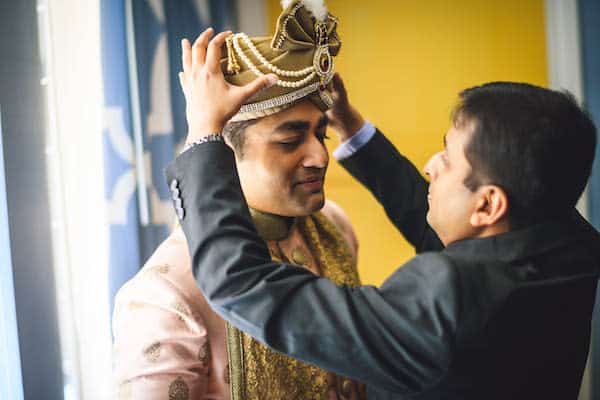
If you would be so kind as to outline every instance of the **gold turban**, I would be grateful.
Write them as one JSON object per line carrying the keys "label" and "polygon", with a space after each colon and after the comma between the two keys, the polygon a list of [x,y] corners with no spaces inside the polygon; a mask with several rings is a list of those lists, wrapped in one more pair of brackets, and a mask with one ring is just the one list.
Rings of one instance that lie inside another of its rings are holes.
{"label": "gold turban", "polygon": [[284,1],[285,7],[278,19],[275,34],[271,37],[257,37],[249,38],[245,33],[237,33],[230,36],[223,50],[221,66],[227,81],[238,86],[247,84],[262,74],[275,73],[279,78],[278,84],[261,91],[247,101],[231,120],[238,121],[254,119],[273,114],[307,98],[323,111],[329,109],[333,103],[330,90],[334,69],[333,57],[338,54],[341,44],[336,31],[337,19],[328,13],[321,3],[321,10],[314,10],[314,1],[300,0]]}

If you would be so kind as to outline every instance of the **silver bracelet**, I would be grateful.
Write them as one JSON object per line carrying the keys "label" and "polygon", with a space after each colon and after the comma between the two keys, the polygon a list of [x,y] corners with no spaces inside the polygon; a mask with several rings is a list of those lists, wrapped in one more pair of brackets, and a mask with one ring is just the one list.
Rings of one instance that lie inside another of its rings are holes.
{"label": "silver bracelet", "polygon": [[187,143],[184,147],[180,154],[181,154],[193,147],[204,143],[213,142],[224,142],[224,139],[221,133],[214,133],[206,136],[198,140],[191,143]]}

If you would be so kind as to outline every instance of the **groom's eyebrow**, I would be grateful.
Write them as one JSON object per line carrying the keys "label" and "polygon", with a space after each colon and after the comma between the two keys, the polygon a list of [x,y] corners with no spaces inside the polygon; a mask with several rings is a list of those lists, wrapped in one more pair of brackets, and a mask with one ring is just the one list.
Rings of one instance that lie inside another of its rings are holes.
{"label": "groom's eyebrow", "polygon": [[303,133],[309,130],[310,126],[310,122],[305,120],[293,120],[284,122],[278,126],[273,130],[273,133],[296,132]]}

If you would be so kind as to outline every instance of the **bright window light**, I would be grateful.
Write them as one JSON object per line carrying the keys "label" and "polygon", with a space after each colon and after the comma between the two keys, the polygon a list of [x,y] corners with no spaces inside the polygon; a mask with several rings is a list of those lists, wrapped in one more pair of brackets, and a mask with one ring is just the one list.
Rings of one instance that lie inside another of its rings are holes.
{"label": "bright window light", "polygon": [[67,400],[112,398],[111,343],[108,290],[108,229],[105,206],[102,140],[102,93],[100,47],[100,2],[72,0],[38,0],[38,21],[43,72],[40,83],[47,87],[47,137],[46,157],[48,174],[53,252],[65,388],[63,397]]}

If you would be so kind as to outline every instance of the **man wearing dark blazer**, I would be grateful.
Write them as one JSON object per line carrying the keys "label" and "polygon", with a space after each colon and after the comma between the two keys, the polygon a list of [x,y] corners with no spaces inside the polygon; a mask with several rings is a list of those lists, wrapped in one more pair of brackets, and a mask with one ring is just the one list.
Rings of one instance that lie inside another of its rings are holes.
{"label": "man wearing dark blazer", "polygon": [[359,114],[349,105],[340,80],[336,79],[337,101],[330,119],[349,149],[343,157],[342,165],[369,189],[385,209],[390,220],[420,253],[392,274],[381,287],[364,286],[356,288],[341,287],[291,265],[271,262],[266,244],[257,235],[239,186],[232,151],[215,136],[248,96],[273,81],[265,75],[246,87],[227,86],[217,65],[218,52],[225,35],[219,35],[208,44],[208,35],[200,38],[199,51],[184,57],[184,85],[188,104],[189,142],[197,142],[166,169],[168,182],[177,181],[185,214],[181,221],[189,246],[197,282],[214,309],[225,319],[280,352],[368,384],[369,399],[576,399],[587,355],[592,313],[600,265],[600,240],[597,232],[573,209],[589,177],[596,141],[596,127],[569,95],[525,84],[495,82],[463,91],[445,139],[445,149],[431,157],[425,168],[429,184],[378,130],[366,128]]}

